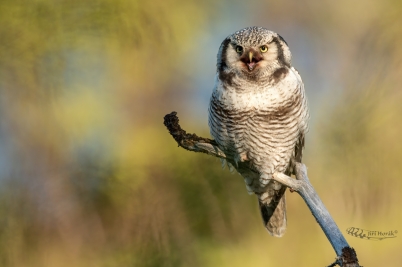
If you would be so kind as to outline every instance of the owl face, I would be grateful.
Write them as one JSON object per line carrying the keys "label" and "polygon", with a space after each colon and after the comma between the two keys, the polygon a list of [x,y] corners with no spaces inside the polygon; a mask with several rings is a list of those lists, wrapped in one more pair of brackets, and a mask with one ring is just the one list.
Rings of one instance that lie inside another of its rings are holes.
{"label": "owl face", "polygon": [[254,80],[271,74],[277,69],[286,66],[290,67],[291,55],[290,51],[285,41],[278,34],[261,27],[248,27],[229,36],[223,41],[218,54],[218,71],[228,73],[232,73],[238,75],[239,77]]}

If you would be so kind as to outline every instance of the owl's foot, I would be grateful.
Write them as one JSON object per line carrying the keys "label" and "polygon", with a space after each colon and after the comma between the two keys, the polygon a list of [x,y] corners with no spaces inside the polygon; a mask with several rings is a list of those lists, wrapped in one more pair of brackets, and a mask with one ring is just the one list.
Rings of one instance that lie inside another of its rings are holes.
{"label": "owl's foot", "polygon": [[289,191],[292,193],[296,191],[291,188],[289,188]]}

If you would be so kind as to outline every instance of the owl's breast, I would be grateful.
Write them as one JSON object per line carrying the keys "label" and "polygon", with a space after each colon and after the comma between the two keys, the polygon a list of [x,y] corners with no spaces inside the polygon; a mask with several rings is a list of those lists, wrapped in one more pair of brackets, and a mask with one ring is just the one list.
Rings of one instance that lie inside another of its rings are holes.
{"label": "owl's breast", "polygon": [[241,152],[241,148],[244,142],[244,138],[247,131],[247,119],[254,113],[250,110],[239,110],[230,108],[217,98],[216,94],[212,94],[209,110],[209,120],[210,132],[213,137],[220,147],[228,156],[233,158]]}
{"label": "owl's breast", "polygon": [[212,95],[209,110],[209,124],[211,134],[224,152],[237,161],[247,161],[260,172],[267,172],[272,173],[276,171],[284,172],[289,164],[290,159],[294,153],[296,144],[300,136],[306,132],[308,112],[302,82],[294,75],[273,86],[268,85],[264,87],[258,86],[252,87],[243,85],[243,91],[218,82]]}

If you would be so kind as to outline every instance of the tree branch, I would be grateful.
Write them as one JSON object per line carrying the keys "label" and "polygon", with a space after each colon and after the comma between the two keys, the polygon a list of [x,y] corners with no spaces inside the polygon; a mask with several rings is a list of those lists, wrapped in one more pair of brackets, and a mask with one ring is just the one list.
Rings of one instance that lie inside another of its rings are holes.
{"label": "tree branch", "polygon": [[331,266],[335,266],[334,264],[340,264],[340,266],[353,267],[359,267],[357,256],[354,249],[349,246],[346,240],[340,231],[335,222],[321,200],[308,179],[306,166],[300,163],[294,162],[296,176],[296,180],[282,173],[276,173],[273,175],[275,180],[297,192],[304,200],[329,241],[334,249],[338,257],[335,263]]}
{"label": "tree branch", "polygon": [[[304,164],[293,162],[295,166],[296,180],[282,173],[274,173],[273,179],[297,192],[304,200],[334,249],[337,256],[336,261],[329,266],[339,265],[345,267],[360,267],[355,250],[349,246],[333,219],[327,210],[311,184],[307,176],[307,170]],[[167,128],[180,147],[190,151],[204,153],[231,161],[235,160],[226,156],[224,152],[220,149],[215,141],[210,139],[199,137],[195,134],[187,134],[180,126],[176,111],[164,116],[164,124]]]}
{"label": "tree branch", "polygon": [[175,139],[179,146],[189,151],[205,153],[213,156],[226,159],[225,153],[220,149],[215,141],[207,138],[198,137],[196,134],[188,134],[183,130],[179,124],[179,120],[176,112],[172,112],[169,114],[165,115],[164,120],[164,124],[167,128],[174,139]]}

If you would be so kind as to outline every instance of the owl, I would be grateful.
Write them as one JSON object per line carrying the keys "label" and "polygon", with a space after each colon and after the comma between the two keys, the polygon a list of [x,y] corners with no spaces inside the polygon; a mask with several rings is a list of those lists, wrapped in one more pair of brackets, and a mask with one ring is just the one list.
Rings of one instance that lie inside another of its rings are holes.
{"label": "owl", "polygon": [[285,40],[278,34],[261,27],[249,27],[236,32],[229,36],[222,42],[217,57],[217,70],[214,87],[209,106],[209,122],[210,132],[220,148],[227,155],[229,167],[234,167],[244,178],[248,192],[257,196],[264,225],[270,234],[280,238],[285,232],[287,223],[286,214],[285,192],[286,188],[272,179],[273,173],[278,172],[289,175],[293,174],[292,161],[301,162],[305,138],[308,128],[308,106],[303,83],[297,70],[291,66],[291,53]]}

